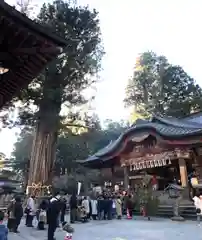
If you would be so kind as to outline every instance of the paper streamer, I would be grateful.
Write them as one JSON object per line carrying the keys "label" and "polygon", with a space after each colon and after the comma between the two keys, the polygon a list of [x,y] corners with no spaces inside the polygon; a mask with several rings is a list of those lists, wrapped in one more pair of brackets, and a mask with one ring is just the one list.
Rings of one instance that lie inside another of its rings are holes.
{"label": "paper streamer", "polygon": [[77,195],[80,195],[81,187],[81,182],[78,182],[78,184]]}

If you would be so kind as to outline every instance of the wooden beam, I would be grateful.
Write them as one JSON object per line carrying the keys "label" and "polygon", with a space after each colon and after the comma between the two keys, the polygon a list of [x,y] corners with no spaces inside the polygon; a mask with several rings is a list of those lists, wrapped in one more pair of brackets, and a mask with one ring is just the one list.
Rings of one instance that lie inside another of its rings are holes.
{"label": "wooden beam", "polygon": [[129,186],[129,176],[128,167],[126,166],[123,167],[124,175],[124,189],[127,190],[128,190]]}
{"label": "wooden beam", "polygon": [[181,182],[182,187],[187,187],[188,185],[188,181],[187,168],[185,160],[182,158],[180,158],[179,161],[179,168],[180,172]]}
{"label": "wooden beam", "polygon": [[15,49],[11,49],[10,51],[15,54],[21,55],[28,54],[35,54],[42,53],[40,54],[49,53],[55,52],[56,53],[58,52],[57,48],[52,46],[44,47],[38,46],[40,47],[32,47],[26,48],[26,47]]}

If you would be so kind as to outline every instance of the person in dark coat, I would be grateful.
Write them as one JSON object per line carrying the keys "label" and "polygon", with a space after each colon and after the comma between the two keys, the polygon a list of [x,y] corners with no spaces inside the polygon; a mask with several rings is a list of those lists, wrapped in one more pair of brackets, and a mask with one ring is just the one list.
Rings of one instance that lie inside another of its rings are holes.
{"label": "person in dark coat", "polygon": [[102,220],[104,212],[104,200],[102,195],[101,194],[98,198],[97,203],[98,219],[101,220]]}
{"label": "person in dark coat", "polygon": [[23,216],[23,209],[21,201],[22,200],[18,197],[15,198],[14,209],[14,215],[15,219],[14,230],[15,233],[18,233],[18,228],[20,224],[21,220]]}
{"label": "person in dark coat", "polygon": [[108,196],[108,198],[106,200],[107,216],[107,219],[110,220],[112,219],[112,206],[113,202],[111,196]]}
{"label": "person in dark coat", "polygon": [[12,199],[12,200],[8,207],[7,212],[8,216],[7,227],[10,232],[14,232],[15,224],[14,208],[15,203],[15,199]]}
{"label": "person in dark coat", "polygon": [[73,224],[75,222],[77,215],[77,198],[75,193],[74,192],[70,198],[70,203],[69,201],[70,209],[70,222]]}
{"label": "person in dark coat", "polygon": [[92,215],[92,206],[90,198],[87,198],[87,199],[89,202],[89,210],[88,219],[91,219]]}
{"label": "person in dark coat", "polygon": [[104,195],[103,198],[104,198],[103,201],[103,205],[104,215],[103,219],[106,220],[107,220],[108,216],[108,209],[109,211],[108,207],[109,205],[108,196]]}
{"label": "person in dark coat", "polygon": [[67,205],[66,199],[64,198],[62,199],[61,200],[61,204],[60,202],[61,208],[61,212],[60,221],[61,223],[65,222],[65,216]]}
{"label": "person in dark coat", "polygon": [[132,198],[132,197],[129,193],[128,198],[126,202],[126,207],[128,210],[128,212],[131,218],[132,218],[134,205]]}
{"label": "person in dark coat", "polygon": [[54,234],[58,224],[58,220],[60,211],[60,196],[59,194],[55,194],[57,195],[51,199],[48,205],[47,214],[48,231],[48,240],[54,240]]}

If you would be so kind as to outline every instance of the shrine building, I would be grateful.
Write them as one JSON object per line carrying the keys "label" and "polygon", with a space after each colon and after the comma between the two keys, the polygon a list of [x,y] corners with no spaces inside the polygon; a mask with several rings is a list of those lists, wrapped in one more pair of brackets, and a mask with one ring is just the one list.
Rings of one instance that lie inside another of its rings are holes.
{"label": "shrine building", "polygon": [[164,189],[168,183],[173,181],[175,177],[182,187],[188,187],[188,175],[193,171],[197,170],[199,178],[202,178],[202,112],[200,112],[181,119],[170,117],[160,117],[154,116],[150,121],[142,120],[137,120],[135,124],[121,134],[119,138],[81,163],[86,167],[93,168],[111,169],[111,178],[112,184],[117,184],[117,180],[120,181],[117,177],[117,172],[122,178],[123,184],[125,188],[132,187],[136,181],[143,172],[152,175],[156,175],[159,179],[159,188]]}

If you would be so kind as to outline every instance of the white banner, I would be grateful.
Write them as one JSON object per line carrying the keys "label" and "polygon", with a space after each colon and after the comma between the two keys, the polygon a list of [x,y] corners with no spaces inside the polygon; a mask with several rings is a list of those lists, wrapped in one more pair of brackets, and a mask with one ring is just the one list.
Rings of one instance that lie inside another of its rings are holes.
{"label": "white banner", "polygon": [[77,195],[79,195],[81,190],[81,182],[78,182],[78,184]]}

